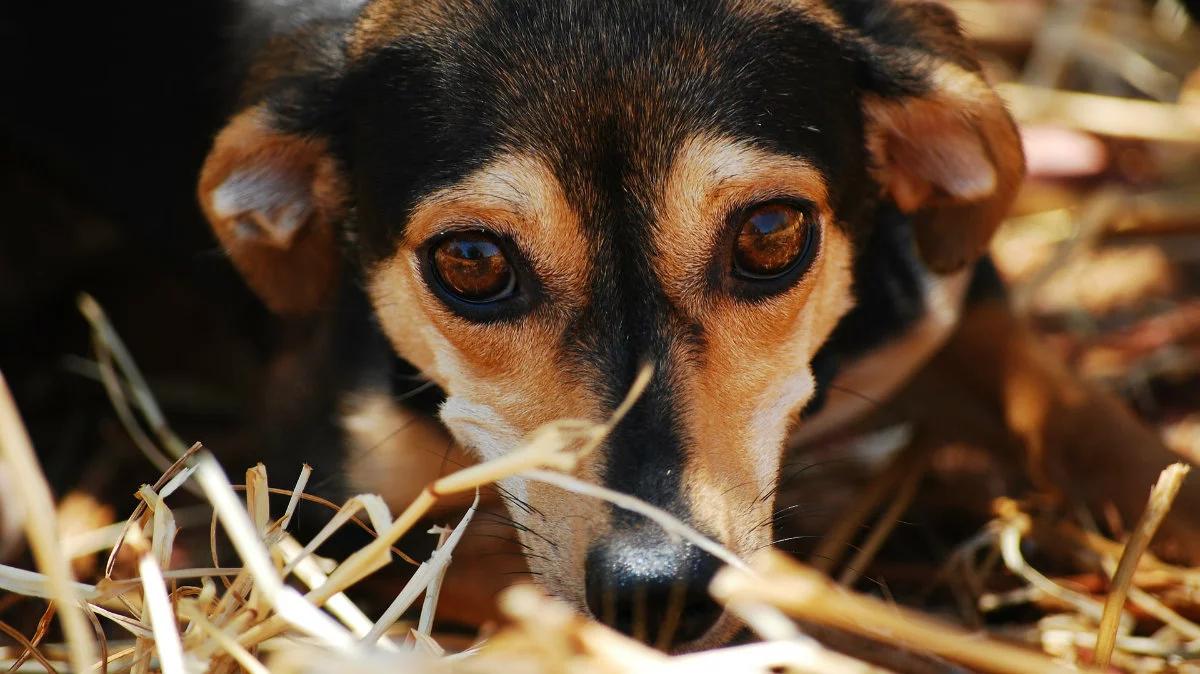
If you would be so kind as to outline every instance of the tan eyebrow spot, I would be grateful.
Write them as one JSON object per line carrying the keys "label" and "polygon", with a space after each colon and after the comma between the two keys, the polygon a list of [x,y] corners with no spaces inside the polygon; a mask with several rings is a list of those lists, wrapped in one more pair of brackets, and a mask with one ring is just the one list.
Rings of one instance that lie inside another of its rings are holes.
{"label": "tan eyebrow spot", "polygon": [[[517,438],[539,425],[560,416],[594,416],[594,402],[580,392],[576,383],[563,381],[563,336],[571,317],[583,310],[588,300],[592,261],[591,248],[577,215],[550,169],[537,157],[529,154],[505,153],[457,183],[426,196],[413,209],[397,252],[371,269],[369,283],[372,301],[384,330],[399,354],[431,377],[450,394],[489,408],[498,416],[496,427],[509,426]],[[422,245],[432,237],[454,227],[484,227],[513,241],[546,293],[545,310],[538,309],[511,322],[480,324],[457,315],[435,296],[422,277],[419,256]]]}
{"label": "tan eyebrow spot", "polygon": [[386,46],[399,38],[427,34],[463,21],[466,16],[478,14],[484,2],[466,3],[451,0],[374,0],[367,3],[347,40],[347,52],[352,60],[358,60]]}
{"label": "tan eyebrow spot", "polygon": [[832,222],[828,201],[828,189],[821,173],[808,161],[756,148],[746,142],[722,136],[700,135],[688,139],[681,147],[665,179],[658,207],[659,217],[655,235],[656,265],[668,296],[685,306],[694,305],[694,298],[701,295],[699,285],[705,282],[705,274],[723,231],[725,215],[734,209],[760,201],[784,197],[801,198],[812,202],[822,220]]}
{"label": "tan eyebrow spot", "polygon": [[[760,500],[777,479],[784,439],[798,411],[814,392],[810,360],[854,301],[850,290],[853,241],[834,221],[824,176],[806,160],[772,152],[730,137],[698,135],[683,143],[664,179],[656,203],[654,269],[673,305],[704,335],[698,345],[680,344],[671,356],[686,415],[682,422],[693,447],[683,472],[692,512],[738,550],[754,549],[769,539],[767,530],[754,525],[770,515],[770,499]],[[731,245],[726,228],[729,212],[757,202],[785,197],[810,201],[817,213],[813,226],[821,228],[820,251],[795,288],[763,302],[747,303],[712,287],[709,275],[714,255],[724,254],[720,246]]]}
{"label": "tan eyebrow spot", "polygon": [[585,236],[576,210],[567,199],[558,180],[548,166],[534,155],[511,153],[501,156],[453,186],[435,192],[424,198],[414,207],[405,231],[404,246],[415,247],[442,231],[458,226],[477,224],[513,240],[528,259],[540,279],[555,296],[555,304],[578,310],[586,301],[593,246]]}

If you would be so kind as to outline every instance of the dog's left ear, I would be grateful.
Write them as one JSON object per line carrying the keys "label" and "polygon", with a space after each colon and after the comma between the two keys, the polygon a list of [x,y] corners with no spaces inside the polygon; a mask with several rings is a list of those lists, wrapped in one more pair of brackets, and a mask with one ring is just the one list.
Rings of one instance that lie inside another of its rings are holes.
{"label": "dog's left ear", "polygon": [[216,137],[200,174],[197,197],[216,236],[248,284],[274,313],[290,316],[309,316],[327,306],[341,282],[342,263],[339,232],[346,213],[348,195],[343,171],[331,147],[329,127],[336,116],[336,92],[345,67],[342,37],[349,23],[314,21],[287,34],[273,37],[252,65],[243,88],[241,108]]}
{"label": "dog's left ear", "polygon": [[236,114],[218,136],[200,174],[199,189],[200,204],[215,234],[247,282],[271,310],[280,315],[303,316],[320,309],[330,298],[338,283],[341,262],[338,247],[338,226],[344,214],[345,191],[339,170],[324,138],[280,129],[267,106],[257,105]]}
{"label": "dog's left ear", "polygon": [[1014,198],[1025,170],[1019,133],[997,94],[988,84],[951,11],[934,2],[843,2],[844,19],[853,26],[864,69],[865,89],[863,100],[868,148],[873,164],[871,171],[885,193],[901,211],[912,215],[917,243],[923,259],[933,271],[944,273],[959,269],[980,256]]}

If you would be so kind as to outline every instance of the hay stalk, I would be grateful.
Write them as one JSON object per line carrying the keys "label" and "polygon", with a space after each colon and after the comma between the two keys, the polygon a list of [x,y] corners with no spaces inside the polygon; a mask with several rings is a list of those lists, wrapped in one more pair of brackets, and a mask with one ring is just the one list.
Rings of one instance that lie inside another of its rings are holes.
{"label": "hay stalk", "polygon": [[815,570],[793,561],[781,552],[769,550],[757,556],[752,565],[759,577],[728,568],[719,573],[710,588],[715,597],[725,602],[756,602],[778,607],[790,615],[920,651],[931,653],[982,671],[1003,674],[1076,674],[1079,670],[1065,666],[1033,651],[992,640],[934,620],[913,610],[886,604],[876,599],[849,592]]}
{"label": "hay stalk", "polygon": [[1125,547],[1112,580],[1111,588],[1105,603],[1097,634],[1096,661],[1099,668],[1106,669],[1111,659],[1117,636],[1120,616],[1132,583],[1133,576],[1141,556],[1147,549],[1151,540],[1168,512],[1190,468],[1184,464],[1176,463],[1165,469],[1152,489],[1147,507]]}
{"label": "hay stalk", "polygon": [[40,467],[30,439],[20,417],[6,381],[0,373],[0,456],[11,471],[15,495],[25,506],[24,528],[37,566],[46,574],[49,597],[57,603],[59,617],[67,640],[72,668],[78,672],[84,671],[98,659],[93,633],[80,605],[81,598],[75,585],[68,557],[64,553],[56,534],[59,530],[53,496]]}

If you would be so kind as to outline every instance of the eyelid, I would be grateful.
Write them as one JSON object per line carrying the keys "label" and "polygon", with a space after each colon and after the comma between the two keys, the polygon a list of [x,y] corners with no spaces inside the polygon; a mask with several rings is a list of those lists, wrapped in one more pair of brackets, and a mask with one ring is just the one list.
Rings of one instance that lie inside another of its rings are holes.
{"label": "eyelid", "polygon": [[812,199],[785,194],[777,194],[775,195],[765,195],[758,198],[744,200],[734,207],[728,210],[728,219],[740,222],[740,218],[747,216],[754,211],[773,206],[786,206],[802,212],[806,215],[820,215],[816,204]]}
{"label": "eyelid", "polygon": [[808,198],[787,193],[769,192],[750,199],[739,200],[736,206],[726,209],[725,221],[717,231],[717,235],[712,244],[713,248],[709,253],[709,257],[715,259],[730,248],[730,242],[736,237],[745,218],[755,210],[773,205],[784,205],[798,210],[805,214],[811,224],[819,229],[825,219],[817,203]]}
{"label": "eyelid", "polygon": [[[534,309],[544,298],[544,289],[530,262],[521,249],[506,232],[492,228],[476,220],[464,223],[448,225],[439,229],[420,244],[414,251],[425,287],[449,310],[465,320],[481,323],[501,322],[514,319]],[[433,255],[439,244],[451,237],[459,234],[482,234],[493,240],[504,255],[512,272],[515,289],[512,295],[495,300],[476,303],[449,292],[437,278],[439,274]]]}
{"label": "eyelid", "polygon": [[503,205],[482,203],[477,199],[466,200],[458,198],[441,198],[426,201],[413,209],[404,228],[405,243],[415,249],[420,247],[432,239],[449,232],[482,228],[501,236],[510,237],[520,229],[520,224],[526,220],[526,214]]}
{"label": "eyelid", "polygon": [[[709,276],[711,286],[750,302],[763,301],[787,292],[802,281],[823,248],[823,226],[826,218],[818,204],[811,199],[786,193],[774,193],[762,199],[742,201],[740,206],[727,211],[726,221],[717,240],[717,247],[711,256]],[[809,223],[809,234],[806,241],[806,247],[798,259],[797,264],[778,276],[761,279],[748,279],[740,277],[732,271],[734,242],[746,217],[755,210],[777,204],[785,205],[803,212]]]}

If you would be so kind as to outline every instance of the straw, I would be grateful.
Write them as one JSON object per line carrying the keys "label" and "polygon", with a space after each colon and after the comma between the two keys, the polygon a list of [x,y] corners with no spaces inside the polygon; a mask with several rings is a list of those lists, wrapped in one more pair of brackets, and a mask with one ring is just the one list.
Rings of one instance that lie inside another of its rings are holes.
{"label": "straw", "polygon": [[1170,509],[1190,468],[1183,464],[1177,463],[1165,468],[1151,491],[1148,505],[1124,550],[1114,575],[1097,633],[1096,662],[1100,668],[1108,668],[1115,644],[1122,608],[1129,593],[1134,572],[1142,555]]}
{"label": "straw", "polygon": [[79,604],[82,596],[74,583],[69,560],[57,538],[58,527],[53,496],[41,470],[28,435],[22,422],[4,376],[0,373],[0,456],[14,478],[12,487],[18,499],[26,505],[24,529],[37,565],[46,575],[48,596],[56,602],[60,621],[67,639],[72,668],[79,673],[98,660],[93,633]]}

